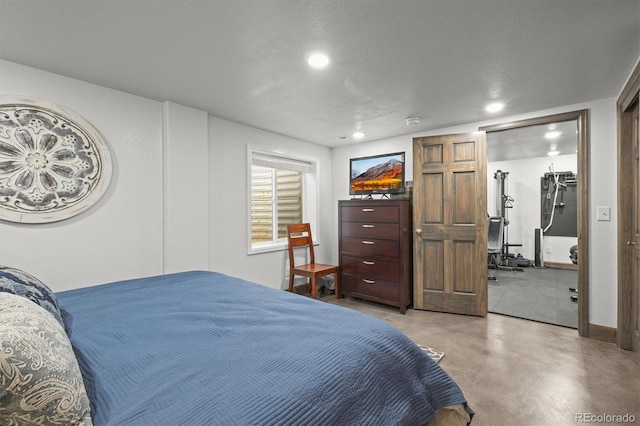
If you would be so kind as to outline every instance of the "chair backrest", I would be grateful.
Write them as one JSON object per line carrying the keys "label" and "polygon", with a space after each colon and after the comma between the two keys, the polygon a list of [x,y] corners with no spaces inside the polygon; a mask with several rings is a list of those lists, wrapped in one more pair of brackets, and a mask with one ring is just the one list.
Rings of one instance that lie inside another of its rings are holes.
{"label": "chair backrest", "polygon": [[497,253],[502,251],[504,220],[501,216],[499,216],[497,217],[488,217],[488,232],[487,249],[489,253]]}
{"label": "chair backrest", "polygon": [[299,224],[288,224],[287,227],[289,262],[291,268],[295,266],[294,259],[294,254],[295,248],[304,247],[308,247],[309,251],[310,262],[311,264],[315,263],[315,259],[312,234],[311,233],[311,228],[309,223],[303,223]]}

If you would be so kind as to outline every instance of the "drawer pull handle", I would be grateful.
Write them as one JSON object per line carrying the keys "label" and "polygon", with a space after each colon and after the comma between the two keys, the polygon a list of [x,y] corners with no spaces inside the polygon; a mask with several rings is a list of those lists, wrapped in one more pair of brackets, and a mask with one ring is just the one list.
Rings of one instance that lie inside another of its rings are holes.
{"label": "drawer pull handle", "polygon": [[362,227],[365,228],[373,228],[376,226],[369,224],[363,224]]}
{"label": "drawer pull handle", "polygon": [[363,264],[368,265],[375,265],[375,262],[371,261],[362,261]]}
{"label": "drawer pull handle", "polygon": [[375,284],[375,281],[374,280],[364,279],[362,281],[367,284]]}
{"label": "drawer pull handle", "polygon": [[372,208],[363,208],[362,211],[365,212],[374,212],[374,209]]}
{"label": "drawer pull handle", "polygon": [[372,241],[365,241],[367,240],[361,242],[364,244],[369,245],[373,245],[376,243]]}

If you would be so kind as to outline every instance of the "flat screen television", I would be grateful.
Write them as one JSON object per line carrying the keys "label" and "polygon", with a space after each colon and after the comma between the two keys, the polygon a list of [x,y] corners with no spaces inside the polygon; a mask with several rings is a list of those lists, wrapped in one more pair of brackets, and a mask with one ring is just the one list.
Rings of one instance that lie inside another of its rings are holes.
{"label": "flat screen television", "polygon": [[404,193],[405,175],[405,152],[398,152],[396,153],[384,154],[365,157],[353,158],[350,161],[350,195],[393,194],[397,194]]}

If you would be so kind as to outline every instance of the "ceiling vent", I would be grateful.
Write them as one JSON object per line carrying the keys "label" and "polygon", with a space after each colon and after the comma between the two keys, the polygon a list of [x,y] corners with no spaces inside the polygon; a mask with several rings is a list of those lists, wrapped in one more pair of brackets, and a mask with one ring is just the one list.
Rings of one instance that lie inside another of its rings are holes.
{"label": "ceiling vent", "polygon": [[417,116],[414,116],[406,118],[406,125],[411,126],[416,125],[420,123],[420,117]]}

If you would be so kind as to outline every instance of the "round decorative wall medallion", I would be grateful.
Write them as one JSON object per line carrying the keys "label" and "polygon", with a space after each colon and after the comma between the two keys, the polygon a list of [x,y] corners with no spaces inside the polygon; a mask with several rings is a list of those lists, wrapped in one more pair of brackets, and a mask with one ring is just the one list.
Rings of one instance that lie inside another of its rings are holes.
{"label": "round decorative wall medallion", "polygon": [[82,118],[51,103],[39,100],[0,97],[0,219],[20,223],[45,223],[63,220],[78,214],[96,203],[107,189],[111,178],[112,164],[108,147],[97,130]]}

